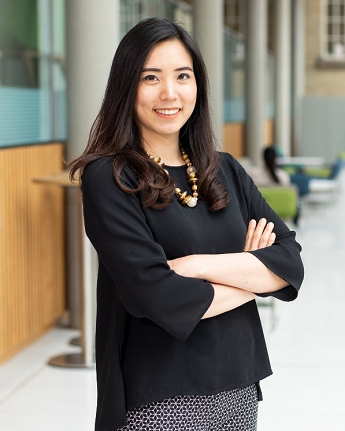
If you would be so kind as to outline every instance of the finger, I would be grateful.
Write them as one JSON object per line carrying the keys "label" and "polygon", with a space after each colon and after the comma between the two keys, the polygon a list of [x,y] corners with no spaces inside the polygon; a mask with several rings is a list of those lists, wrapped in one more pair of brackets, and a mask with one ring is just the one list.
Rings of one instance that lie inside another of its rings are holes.
{"label": "finger", "polygon": [[271,233],[271,236],[270,234],[269,239],[267,243],[267,246],[271,246],[275,241],[276,237],[276,234],[275,233]]}
{"label": "finger", "polygon": [[262,236],[264,229],[266,225],[266,220],[267,219],[263,218],[259,220],[259,221],[254,232],[250,246],[249,250],[254,250],[258,249],[260,240]]}
{"label": "finger", "polygon": [[263,232],[259,241],[258,248],[263,248],[268,246],[268,243],[270,236],[273,232],[274,225],[272,222],[268,222]]}
{"label": "finger", "polygon": [[256,220],[252,219],[249,223],[248,225],[248,229],[247,231],[245,244],[244,249],[244,251],[250,250],[251,243],[254,233],[256,226]]}

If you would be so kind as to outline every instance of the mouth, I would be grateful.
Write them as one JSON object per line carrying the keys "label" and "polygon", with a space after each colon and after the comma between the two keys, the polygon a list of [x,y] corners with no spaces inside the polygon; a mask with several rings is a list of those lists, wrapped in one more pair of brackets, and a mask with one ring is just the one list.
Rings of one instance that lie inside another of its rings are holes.
{"label": "mouth", "polygon": [[172,116],[177,114],[180,110],[181,109],[178,108],[174,109],[154,109],[155,112],[162,115]]}

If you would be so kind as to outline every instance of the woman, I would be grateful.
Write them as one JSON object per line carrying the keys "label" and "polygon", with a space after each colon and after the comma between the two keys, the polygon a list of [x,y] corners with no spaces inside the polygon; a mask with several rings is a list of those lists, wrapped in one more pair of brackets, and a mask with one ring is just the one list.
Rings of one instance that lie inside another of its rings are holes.
{"label": "woman", "polygon": [[271,179],[271,182],[282,185],[290,185],[290,178],[289,174],[285,171],[277,167],[277,156],[275,148],[271,146],[264,149],[263,155],[266,169]]}
{"label": "woman", "polygon": [[247,171],[257,186],[265,186],[278,185],[285,186],[291,184],[290,175],[285,171],[277,167],[276,158],[277,158],[275,147],[271,146],[264,149],[263,152],[264,167],[263,168],[251,166],[247,168]]}
{"label": "woman", "polygon": [[86,231],[99,256],[97,303],[96,354],[98,394],[96,430],[248,430],[256,430],[257,404],[260,394],[259,381],[272,374],[255,300],[255,294],[274,296],[287,301],[295,299],[303,277],[299,246],[295,241],[294,236],[267,205],[240,165],[228,154],[216,152],[208,108],[206,70],[198,48],[186,31],[169,21],[150,18],[139,23],[122,40],[115,55],[103,103],[92,129],[86,151],[72,164],[72,176],[81,168],[85,225]]}

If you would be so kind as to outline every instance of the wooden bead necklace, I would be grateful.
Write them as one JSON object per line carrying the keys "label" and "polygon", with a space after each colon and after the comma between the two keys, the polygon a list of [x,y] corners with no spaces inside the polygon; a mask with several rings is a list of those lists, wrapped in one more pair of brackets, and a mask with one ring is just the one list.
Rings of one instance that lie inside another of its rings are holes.
{"label": "wooden bead necklace", "polygon": [[[198,201],[198,181],[196,168],[192,164],[186,152],[181,148],[182,159],[184,160],[187,166],[186,173],[187,171],[188,182],[191,183],[191,187],[193,191],[192,195],[188,195],[187,191],[182,192],[180,188],[175,187],[175,192],[178,198],[182,205],[186,205],[192,208],[196,206]],[[149,154],[147,155],[160,166],[169,176],[169,172],[164,168],[165,164],[164,163],[159,156],[153,156]]]}

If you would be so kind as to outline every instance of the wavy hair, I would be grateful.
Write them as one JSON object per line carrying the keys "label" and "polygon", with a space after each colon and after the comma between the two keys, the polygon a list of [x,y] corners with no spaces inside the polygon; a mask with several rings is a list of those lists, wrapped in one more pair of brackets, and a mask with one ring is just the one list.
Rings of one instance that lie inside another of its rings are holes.
{"label": "wavy hair", "polygon": [[[216,151],[215,139],[212,130],[208,99],[208,78],[204,62],[198,47],[190,35],[180,26],[166,19],[149,18],[140,22],[127,33],[120,43],[114,57],[102,105],[91,129],[87,145],[82,155],[71,163],[71,179],[75,179],[78,170],[82,171],[87,164],[105,155],[111,158],[115,181],[122,190],[128,193],[142,192],[144,206],[159,209],[166,207],[174,196],[174,182],[157,164],[148,157],[143,147],[135,113],[135,106],[141,71],[148,55],[153,47],[159,42],[177,39],[183,44],[192,58],[197,87],[197,99],[193,113],[181,129],[179,138],[182,146],[189,155],[198,172],[200,198],[208,202],[210,211],[218,211],[229,203],[229,193],[217,178],[219,167],[219,157]],[[126,165],[138,176],[138,188],[128,188],[121,181],[121,173]]]}
{"label": "wavy hair", "polygon": [[277,169],[276,162],[276,153],[275,148],[271,146],[264,149],[263,154],[265,165],[271,177],[274,182],[279,184],[281,182],[280,181],[276,173],[276,167]]}

